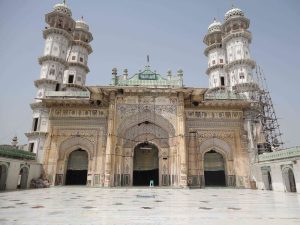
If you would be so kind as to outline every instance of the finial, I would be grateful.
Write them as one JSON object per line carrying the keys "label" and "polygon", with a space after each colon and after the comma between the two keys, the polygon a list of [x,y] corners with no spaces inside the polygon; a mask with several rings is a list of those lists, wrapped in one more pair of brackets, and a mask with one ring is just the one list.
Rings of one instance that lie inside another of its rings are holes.
{"label": "finial", "polygon": [[216,17],[214,17],[213,22],[216,22]]}
{"label": "finial", "polygon": [[147,63],[149,66],[149,62],[150,60],[149,55],[147,55]]}
{"label": "finial", "polygon": [[183,75],[183,70],[182,69],[178,69],[177,74],[177,76],[182,77]]}
{"label": "finial", "polygon": [[117,76],[117,68],[113,68],[112,71],[112,76]]}
{"label": "finial", "polygon": [[83,21],[83,16],[81,16],[81,21]]}
{"label": "finial", "polygon": [[63,0],[63,4],[66,5],[66,0]]}

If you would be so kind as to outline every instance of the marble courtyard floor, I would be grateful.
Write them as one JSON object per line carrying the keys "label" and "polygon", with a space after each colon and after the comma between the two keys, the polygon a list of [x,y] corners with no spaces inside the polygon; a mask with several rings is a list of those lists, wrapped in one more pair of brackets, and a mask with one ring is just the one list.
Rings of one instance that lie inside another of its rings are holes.
{"label": "marble courtyard floor", "polygon": [[47,189],[42,189],[6,192],[0,193],[0,225],[29,225],[33,224],[42,225],[76,224],[101,225],[186,225],[202,224],[204,225],[217,224],[269,225],[274,224],[286,225],[293,224],[300,224],[300,195],[295,193],[286,193],[241,189],[218,188],[196,189],[191,190],[187,189],[133,188],[116,188],[110,189],[69,186],[67,187],[54,187]]}

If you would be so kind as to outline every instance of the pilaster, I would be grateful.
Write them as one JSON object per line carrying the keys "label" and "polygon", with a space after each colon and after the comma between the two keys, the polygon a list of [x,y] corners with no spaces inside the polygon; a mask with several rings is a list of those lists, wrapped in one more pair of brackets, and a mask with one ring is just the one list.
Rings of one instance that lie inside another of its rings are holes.
{"label": "pilaster", "polygon": [[105,176],[104,187],[108,187],[112,186],[113,182],[113,164],[112,166],[113,161],[113,157],[115,142],[115,127],[116,109],[115,111],[116,105],[116,99],[115,92],[111,91],[113,92],[110,92],[110,99],[108,117],[108,125],[107,140],[105,156]]}

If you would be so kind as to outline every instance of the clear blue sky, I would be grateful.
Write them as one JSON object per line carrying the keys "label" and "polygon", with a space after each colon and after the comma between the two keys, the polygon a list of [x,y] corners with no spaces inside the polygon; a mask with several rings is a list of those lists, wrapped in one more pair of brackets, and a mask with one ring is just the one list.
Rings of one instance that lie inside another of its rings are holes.
{"label": "clear blue sky", "polygon": [[[70,0],[66,2],[72,10],[74,19],[79,19],[82,15],[89,24],[94,37],[92,45],[94,51],[89,59],[90,72],[87,79],[87,85],[109,85],[112,67],[117,67],[120,73],[125,68],[129,69],[129,74],[135,73],[144,66],[147,54],[149,54],[152,68],[164,75],[169,68],[174,72],[179,68],[184,69],[184,82],[185,86],[208,87],[208,80],[205,73],[207,61],[203,53],[205,46],[202,41],[208,26],[215,16],[218,20],[223,20],[224,14],[231,7],[232,3],[243,10],[251,22],[250,29],[253,33],[252,56],[264,70],[266,75],[282,130],[286,146],[300,145],[300,136],[298,130],[300,126],[299,114],[300,110],[299,92],[300,88],[299,60],[300,46],[299,42],[300,32],[300,0],[209,0],[205,1],[193,0],[120,0],[95,1]],[[24,133],[30,129],[32,121],[30,105],[36,93],[33,81],[39,78],[40,67],[36,59],[41,56],[44,46],[42,31],[45,27],[44,14],[51,11],[54,4],[60,0],[0,0],[0,82],[1,86],[0,103],[0,144],[9,143],[12,137],[17,134],[21,143],[27,143]]]}

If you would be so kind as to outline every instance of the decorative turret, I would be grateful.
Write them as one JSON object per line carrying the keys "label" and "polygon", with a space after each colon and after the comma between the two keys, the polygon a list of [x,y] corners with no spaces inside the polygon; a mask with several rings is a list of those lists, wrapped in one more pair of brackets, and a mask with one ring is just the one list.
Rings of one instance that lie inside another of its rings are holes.
{"label": "decorative turret", "polygon": [[75,26],[75,21],[71,18],[72,14],[70,10],[65,3],[60,4],[56,4],[53,9],[53,11],[45,15],[45,20],[48,25],[43,32],[43,35],[45,40],[45,47],[43,56],[39,58],[39,62],[41,66],[40,79],[35,81],[35,85],[38,89],[37,94],[37,100],[35,101],[40,101],[41,98],[44,98],[47,91],[56,91],[60,90],[63,80],[63,75],[64,71],[67,67],[66,57],[67,55],[67,51],[73,39],[72,34],[74,30]]}
{"label": "decorative turret", "polygon": [[68,50],[67,60],[68,64],[68,68],[64,74],[64,86],[63,90],[75,90],[73,91],[84,89],[86,78],[86,76],[89,71],[87,64],[88,60],[88,55],[92,53],[92,49],[89,43],[93,40],[93,36],[89,31],[89,27],[87,23],[82,19],[76,22],[75,29],[73,33],[73,40],[71,45]]}
{"label": "decorative turret", "polygon": [[252,71],[255,66],[255,61],[251,60],[250,53],[251,34],[248,30],[250,22],[244,15],[244,13],[241,9],[233,8],[225,14],[224,22],[222,26],[222,34],[223,32],[222,44],[226,50],[227,63],[226,68],[229,77],[230,89],[239,92],[246,94],[247,97],[250,97],[249,92],[254,88],[256,88],[256,85],[253,79]]}
{"label": "decorative turret", "polygon": [[227,79],[226,73],[224,69],[225,61],[225,52],[223,47],[222,46],[222,35],[221,28],[222,24],[214,19],[213,23],[208,27],[208,32],[205,36],[203,41],[207,46],[207,47],[204,52],[205,54],[208,58],[208,68],[206,72],[209,77],[209,88],[212,89],[218,89],[227,85],[228,84]]}

